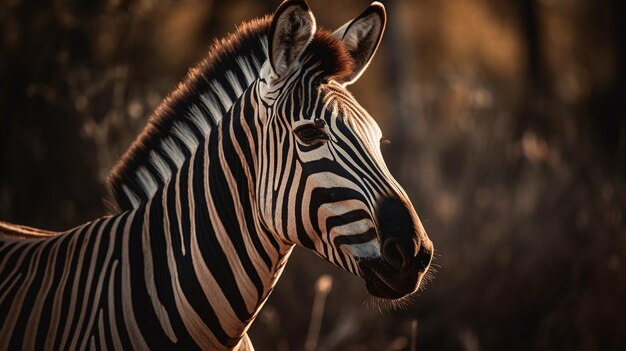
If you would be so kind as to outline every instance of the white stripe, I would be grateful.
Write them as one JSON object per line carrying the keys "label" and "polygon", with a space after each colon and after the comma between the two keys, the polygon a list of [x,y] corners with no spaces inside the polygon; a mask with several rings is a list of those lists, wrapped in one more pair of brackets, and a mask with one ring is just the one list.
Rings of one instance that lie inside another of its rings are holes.
{"label": "white stripe", "polygon": [[[221,345],[190,304],[185,295],[178,279],[178,273],[176,263],[176,256],[173,251],[171,239],[169,235],[165,234],[167,257],[167,263],[170,274],[170,282],[177,311],[183,323],[189,332],[192,338],[198,345],[202,345],[207,349],[224,349],[223,345]],[[166,229],[170,227],[169,217],[167,209],[167,206],[163,206],[163,225]]]}
{"label": "white stripe", "polygon": [[[96,267],[97,251],[100,247],[103,229],[107,221],[99,222],[101,224],[99,230],[95,233],[94,251],[86,268],[88,269],[87,279],[84,292],[83,302],[77,325],[78,330],[74,331],[74,335],[70,344],[70,349],[76,349],[76,345],[79,341],[77,337],[81,334],[82,328],[85,324],[87,325],[86,336],[91,332],[94,314],[90,314],[91,316],[89,322],[85,323],[85,314],[92,309],[91,313],[95,312],[95,306],[87,306],[87,304],[92,288],[95,288],[94,293],[94,301],[99,301],[99,297],[100,293],[99,289],[100,285],[96,284],[92,284],[94,277],[99,278],[97,275],[103,276],[104,274],[101,267]],[[94,237],[93,226],[86,235],[89,237]],[[84,338],[82,344],[86,342],[86,337]],[[80,349],[84,349],[81,345]]]}
{"label": "white stripe", "polygon": [[161,141],[161,148],[164,152],[177,167],[181,166],[185,160],[185,157],[182,151],[176,142],[170,137],[169,137]]}
{"label": "white stripe", "polygon": [[225,76],[227,80],[231,86],[237,97],[241,96],[243,92],[243,90],[237,76],[231,71],[230,70],[225,73]]}
{"label": "white stripe", "polygon": [[140,203],[140,200],[138,196],[133,192],[124,184],[122,185],[122,189],[129,201],[130,201],[133,208],[137,207]]}
{"label": "white stripe", "polygon": [[[112,348],[117,351],[122,349],[121,341],[118,332],[115,310],[116,306],[115,299],[115,282],[116,270],[119,263],[119,259],[115,259],[111,266],[108,283],[108,297],[107,301],[108,309],[108,323],[110,327],[110,332],[113,345]],[[110,239],[114,244],[116,241],[116,236],[118,235],[119,225],[124,215],[119,215],[115,220],[111,229],[108,234],[112,237]]]}
{"label": "white stripe", "polygon": [[[115,237],[116,233],[110,232],[104,233],[104,227],[108,224],[110,217],[101,226],[97,235],[100,237],[106,235],[108,242],[107,253],[106,251],[105,259],[100,267],[97,268],[98,279],[96,284],[96,288],[93,299],[94,303],[97,301],[101,301],[102,292],[104,283],[114,249],[115,245]],[[96,314],[98,313],[98,304],[96,304],[89,307],[92,308],[88,323],[87,332],[91,331],[92,326],[94,322]],[[85,348],[86,339],[83,339],[80,348],[81,350]],[[100,319],[102,322],[102,311],[100,308]]]}
{"label": "white stripe", "polygon": [[75,250],[77,249],[77,242],[80,236],[75,232],[70,234],[67,234],[70,238],[67,249],[64,254],[64,258],[65,262],[63,267],[61,280],[55,284],[56,288],[51,315],[51,321],[50,321],[44,349],[51,350],[60,331],[58,329],[62,306],[61,305],[64,291],[68,288],[67,286],[71,262],[75,254]]}
{"label": "white stripe", "polygon": [[377,239],[373,239],[365,243],[355,244],[348,245],[348,249],[351,253],[353,257],[358,258],[380,258],[380,245]]}
{"label": "white stripe", "polygon": [[265,53],[264,57],[268,57],[268,40],[267,36],[261,36],[259,39],[261,43],[263,49],[264,55]]}
{"label": "white stripe", "polygon": [[[155,313],[162,329],[170,340],[174,343],[177,343],[177,338],[171,326],[171,323],[167,311],[159,299],[154,279],[153,254],[152,255],[150,236],[150,209],[152,202],[151,200],[147,205],[144,213],[142,233],[142,245],[144,253],[144,275],[147,291]],[[166,198],[166,193],[164,193],[164,198]]]}
{"label": "white stripe", "polygon": [[256,78],[255,70],[253,68],[245,57],[237,57],[236,61],[240,68],[248,84],[251,84]]}
{"label": "white stripe", "polygon": [[187,116],[197,127],[202,134],[206,137],[208,134],[211,128],[208,123],[205,116],[200,109],[196,104],[192,104],[188,113]]}
{"label": "white stripe", "polygon": [[103,311],[101,307],[99,310],[98,325],[98,329],[100,344],[100,349],[103,350],[107,350],[106,342],[104,334],[103,313]]}
{"label": "white stripe", "polygon": [[[76,301],[77,295],[79,292],[79,285],[81,273],[84,266],[84,262],[86,258],[86,249],[88,245],[90,236],[89,234],[93,229],[94,222],[84,226],[77,231],[74,235],[82,240],[76,244],[80,248],[77,261],[77,269],[74,275],[71,290],[70,301]],[[71,326],[77,306],[72,303],[69,307],[69,311],[63,315],[65,322],[63,333],[59,349],[66,349],[66,343],[72,331]],[[80,294],[84,293],[81,286],[80,288]],[[83,233],[86,228],[89,233]]]}
{"label": "white stripe", "polygon": [[175,122],[172,128],[173,133],[187,148],[190,152],[194,152],[199,143],[194,134],[188,126],[182,122]]}
{"label": "white stripe", "polygon": [[[138,350],[148,350],[148,346],[137,323],[131,298],[132,294],[131,275],[131,265],[129,247],[129,242],[131,239],[130,229],[135,217],[136,212],[134,211],[126,218],[126,222],[122,234],[121,276],[121,296],[123,297],[121,303],[123,318],[130,341],[133,349]],[[134,235],[132,240],[135,240]]]}
{"label": "white stripe", "polygon": [[219,104],[215,98],[213,93],[208,92],[199,96],[201,101],[209,111],[211,117],[216,125],[222,117],[222,113],[218,104]]}
{"label": "white stripe", "polygon": [[149,155],[150,162],[155,168],[159,174],[160,179],[165,183],[171,178],[171,171],[169,167],[160,155],[153,150]]}
{"label": "white stripe", "polygon": [[150,173],[144,166],[138,168],[137,173],[136,171],[138,182],[139,184],[144,191],[146,195],[151,196],[157,191],[158,187],[157,183],[153,177]]}
{"label": "white stripe", "polygon": [[221,104],[225,111],[228,111],[232,105],[232,101],[229,95],[225,90],[217,81],[214,81],[210,83],[211,90],[212,89],[213,90],[216,96],[219,100]]}
{"label": "white stripe", "polygon": [[[178,172],[175,179],[174,189],[175,193],[175,203],[176,219],[182,219],[181,191],[180,182],[181,176],[181,172]],[[182,223],[183,220],[178,220],[178,229],[181,245],[183,256],[186,256],[186,246],[184,240],[184,233]],[[164,200],[164,211],[168,210],[167,209],[167,204],[165,201],[168,198],[165,195],[163,199]],[[167,192],[167,184],[164,190],[164,194],[168,193]],[[169,227],[165,228],[169,231]]]}
{"label": "white stripe", "polygon": [[113,262],[109,278],[108,303],[108,318],[111,331],[111,337],[113,342],[113,346],[114,350],[118,351],[122,351],[123,349],[120,337],[118,332],[115,309],[116,308],[115,301],[115,279],[116,269],[118,265],[119,261],[117,259]]}
{"label": "white stripe", "polygon": [[14,285],[18,282],[22,275],[21,271],[20,273],[17,274],[15,278],[7,287],[7,288],[1,296],[0,294],[0,305],[4,299],[11,291]]}

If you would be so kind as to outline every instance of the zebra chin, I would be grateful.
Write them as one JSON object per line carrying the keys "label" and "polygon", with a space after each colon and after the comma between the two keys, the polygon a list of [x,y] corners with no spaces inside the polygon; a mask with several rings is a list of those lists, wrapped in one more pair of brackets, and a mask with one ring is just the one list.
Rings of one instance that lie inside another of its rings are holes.
{"label": "zebra chin", "polygon": [[366,284],[366,288],[369,294],[376,297],[389,300],[394,300],[401,299],[417,291],[428,269],[418,269],[418,268],[401,271],[395,269],[381,259],[360,259],[358,264],[362,277]]}

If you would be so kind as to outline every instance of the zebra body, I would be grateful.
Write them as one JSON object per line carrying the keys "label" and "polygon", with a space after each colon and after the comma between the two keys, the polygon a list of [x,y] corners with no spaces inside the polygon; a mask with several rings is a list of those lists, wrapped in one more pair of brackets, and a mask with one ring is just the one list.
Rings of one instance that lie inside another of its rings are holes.
{"label": "zebra body", "polygon": [[[248,321],[252,320],[271,290],[292,247],[281,244],[270,259],[270,266],[259,265],[259,273],[253,283],[249,272],[241,274],[209,264],[219,255],[206,249],[195,233],[181,233],[176,229],[180,224],[172,202],[168,203],[168,195],[175,196],[173,191],[166,189],[143,207],[115,216],[99,219],[68,232],[45,240],[38,239],[5,240],[0,248],[3,258],[2,267],[12,268],[2,270],[0,292],[3,324],[0,333],[3,349],[83,349],[87,347],[101,349],[157,349],[164,348],[197,349],[199,344],[208,349],[236,348],[242,341]],[[223,243],[221,256],[233,261],[239,257],[235,244]],[[234,241],[223,232],[210,239],[216,241]],[[34,305],[24,304],[25,300],[34,301]],[[185,245],[188,253],[182,256]],[[238,262],[232,266],[244,266]],[[261,282],[259,275],[267,279]]]}
{"label": "zebra body", "polygon": [[[229,192],[222,191],[231,185],[251,183],[254,176],[254,168],[233,175],[229,165],[240,160],[228,159],[238,154],[223,150],[233,144],[223,141],[234,127],[239,108],[233,108],[231,114],[213,131],[215,135],[199,146],[170,181],[139,207],[115,216],[99,219],[68,232],[46,239],[8,239],[1,242],[0,253],[1,261],[0,281],[13,296],[2,296],[0,318],[5,322],[0,330],[0,340],[8,341],[2,349],[76,349],[94,345],[106,349],[149,349],[170,348],[193,349],[200,345],[205,349],[236,348],[241,344],[246,346],[245,332],[269,294],[280,274],[293,245],[278,240],[261,227],[249,199],[241,199],[233,187]],[[253,86],[240,98],[240,106],[246,105],[254,91]],[[28,294],[37,291],[33,308],[18,298],[31,300]],[[58,287],[53,299],[43,300],[52,296],[50,287]],[[241,123],[258,117],[253,115],[236,122]],[[67,317],[65,323],[59,322],[60,315]],[[242,192],[244,198],[252,192]],[[80,325],[85,330],[75,330]]]}
{"label": "zebra body", "polygon": [[384,8],[377,3],[333,34],[318,29],[305,1],[285,1],[273,16],[244,25],[237,33],[217,45],[222,51],[201,64],[156,112],[152,121],[112,173],[110,187],[121,209],[118,214],[96,220],[61,234],[0,224],[0,350],[33,349],[253,349],[246,332],[275,285],[294,246],[301,245],[350,272],[362,276],[371,294],[393,300],[414,292],[429,265],[433,249],[404,191],[388,173],[378,147],[381,134],[375,122],[344,88],[360,76],[376,50],[385,26]]}

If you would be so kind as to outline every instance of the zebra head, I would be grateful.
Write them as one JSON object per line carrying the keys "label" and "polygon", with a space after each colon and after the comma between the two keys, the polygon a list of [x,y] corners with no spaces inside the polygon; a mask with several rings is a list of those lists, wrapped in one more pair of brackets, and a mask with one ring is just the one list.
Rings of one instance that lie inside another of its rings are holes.
{"label": "zebra head", "polygon": [[385,9],[382,4],[375,2],[362,14],[332,33],[316,29],[316,21],[305,1],[286,1],[276,10],[268,37],[268,61],[263,65],[257,87],[262,127],[258,153],[257,200],[263,224],[283,241],[307,247],[329,261],[362,277],[370,294],[382,298],[394,300],[415,292],[430,264],[434,249],[407,195],[387,169],[380,150],[381,130],[375,121],[347,90],[346,86],[356,81],[367,67],[381,40],[386,21]]}

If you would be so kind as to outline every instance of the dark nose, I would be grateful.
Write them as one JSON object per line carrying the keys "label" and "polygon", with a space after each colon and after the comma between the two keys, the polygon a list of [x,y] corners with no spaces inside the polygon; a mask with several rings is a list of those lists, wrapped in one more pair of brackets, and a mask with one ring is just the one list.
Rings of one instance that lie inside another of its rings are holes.
{"label": "dark nose", "polygon": [[424,271],[429,266],[433,253],[433,245],[427,237],[423,230],[415,212],[406,204],[401,200],[397,198],[386,198],[380,204],[378,217],[382,244],[381,253],[384,261],[396,270],[404,272],[410,270]]}

